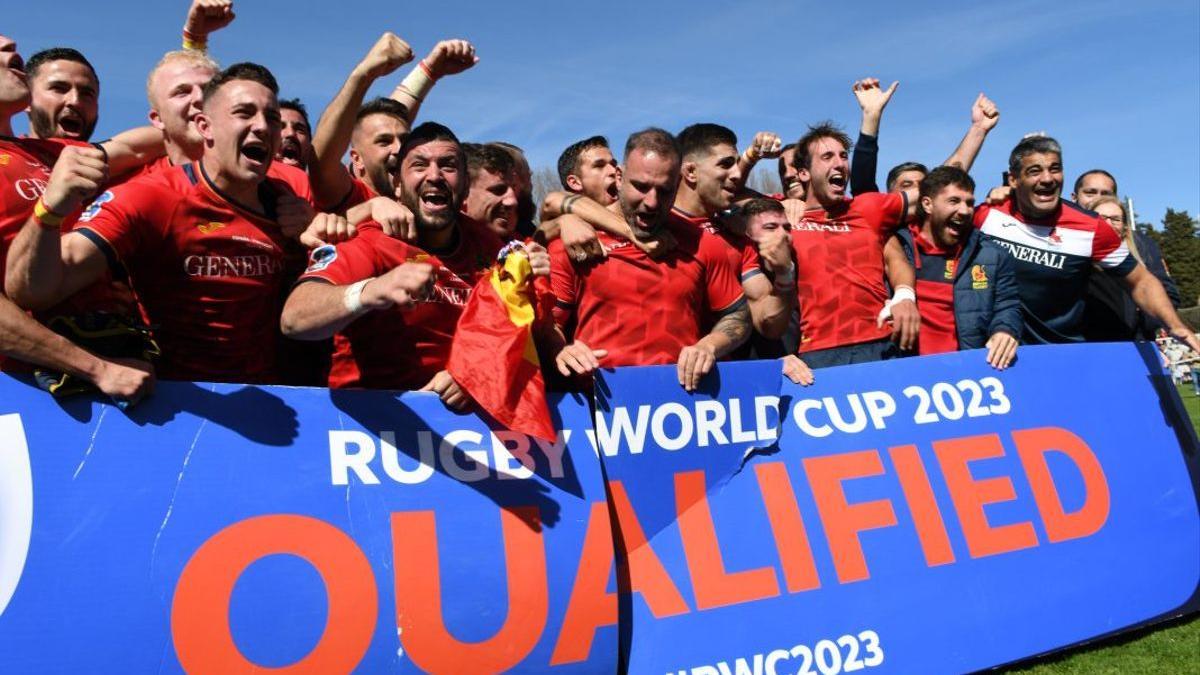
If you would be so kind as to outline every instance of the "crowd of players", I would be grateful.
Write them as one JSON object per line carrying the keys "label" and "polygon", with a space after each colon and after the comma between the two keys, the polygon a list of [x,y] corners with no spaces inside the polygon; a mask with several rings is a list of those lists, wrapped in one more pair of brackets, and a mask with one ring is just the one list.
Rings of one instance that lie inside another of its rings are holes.
{"label": "crowd of players", "polygon": [[[514,239],[554,295],[553,315],[535,323],[537,348],[552,387],[577,386],[599,367],[676,363],[680,385],[692,391],[722,358],[777,358],[793,381],[808,384],[822,367],[983,347],[982,358],[1000,370],[1013,364],[1020,344],[1081,342],[1104,326],[1109,340],[1161,331],[1200,353],[1200,342],[1174,311],[1179,301],[1157,248],[1127,223],[1110,172],[1086,171],[1065,201],[1063,149],[1048,135],[1027,135],[1011,151],[1006,182],[977,203],[971,165],[1000,114],[982,93],[973,104],[967,133],[941,167],[904,163],[888,172],[882,193],[875,184],[879,121],[895,90],[868,78],[852,86],[864,116],[857,142],[831,123],[817,123],[788,146],[775,133],[759,132],[743,151],[732,131],[716,123],[696,123],[675,134],[653,127],[630,134],[618,160],[605,137],[571,143],[557,162],[562,188],[534,204],[530,169],[519,147],[503,142],[465,143],[444,125],[415,118],[437,80],[469,70],[478,61],[470,42],[440,41],[387,97],[364,101],[370,86],[414,59],[409,44],[388,32],[357,63],[313,130],[303,103],[282,98],[270,70],[254,63],[220,67],[207,52],[207,37],[234,20],[232,0],[194,0],[188,11],[181,50],[166,53],[146,78],[150,124],[93,144],[101,79],[82,53],[68,47],[42,50],[23,61],[12,38],[0,36],[0,251],[5,295],[0,296],[0,348],[8,370],[32,366],[89,384],[127,402],[149,394],[155,378],[430,390],[457,409],[471,400],[444,368],[463,307],[506,243]],[[125,316],[153,336],[153,354],[110,354],[86,338],[108,328],[113,316]],[[759,195],[745,185],[757,162],[777,158],[782,194]],[[13,117],[28,112],[30,135],[13,138]]]}

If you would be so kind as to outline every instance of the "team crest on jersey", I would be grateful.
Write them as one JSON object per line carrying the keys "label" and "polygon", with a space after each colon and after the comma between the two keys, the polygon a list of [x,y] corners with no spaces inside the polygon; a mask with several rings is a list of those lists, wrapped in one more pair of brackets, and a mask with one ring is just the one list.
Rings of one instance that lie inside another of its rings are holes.
{"label": "team crest on jersey", "polygon": [[977,264],[972,267],[971,273],[973,289],[978,290],[986,289],[988,286],[988,278],[985,270],[982,265]]}
{"label": "team crest on jersey", "polygon": [[431,257],[428,253],[418,253],[414,255],[406,258],[406,262],[423,262]]}
{"label": "team crest on jersey", "polygon": [[214,221],[197,225],[197,229],[204,234],[210,234],[227,226],[226,224]]}
{"label": "team crest on jersey", "polygon": [[8,166],[11,160],[11,154],[0,154],[0,166]]}
{"label": "team crest on jersey", "polygon": [[79,218],[79,222],[88,222],[101,212],[104,203],[111,202],[114,198],[114,194],[110,191],[106,191],[93,200],[91,204],[84,210]]}
{"label": "team crest on jersey", "polygon": [[1055,230],[1051,230],[1047,236],[1048,241],[1055,245],[1062,245],[1062,239]]}
{"label": "team crest on jersey", "polygon": [[310,263],[306,271],[309,272],[318,272],[325,269],[337,259],[337,251],[335,246],[327,244],[314,249],[310,255]]}
{"label": "team crest on jersey", "polygon": [[947,259],[945,264],[944,277],[946,279],[953,279],[955,275],[957,266],[957,260],[951,259]]}

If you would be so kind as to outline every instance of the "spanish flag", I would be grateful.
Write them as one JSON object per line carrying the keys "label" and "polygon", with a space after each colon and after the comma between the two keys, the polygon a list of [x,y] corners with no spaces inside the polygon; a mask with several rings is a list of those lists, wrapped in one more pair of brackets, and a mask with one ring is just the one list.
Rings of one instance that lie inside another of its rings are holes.
{"label": "spanish flag", "polygon": [[512,242],[501,250],[496,264],[476,285],[460,318],[453,338],[447,369],[456,382],[489,414],[508,429],[551,441],[557,437],[546,400],[545,387],[534,337],[534,330],[539,321],[549,321],[553,298],[545,283],[535,285],[530,264],[520,242]]}

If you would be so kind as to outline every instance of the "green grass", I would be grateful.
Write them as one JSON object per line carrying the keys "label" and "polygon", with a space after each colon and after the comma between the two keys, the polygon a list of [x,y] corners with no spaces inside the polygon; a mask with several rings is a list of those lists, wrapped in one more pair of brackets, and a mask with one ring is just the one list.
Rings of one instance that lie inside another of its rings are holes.
{"label": "green grass", "polygon": [[[1070,652],[1022,668],[1004,671],[1015,673],[1028,673],[1032,675],[1053,675],[1169,673],[1200,673],[1200,618],[1194,616],[1106,641],[1100,645]],[[1178,388],[1194,427],[1200,436],[1200,400],[1189,385]]]}

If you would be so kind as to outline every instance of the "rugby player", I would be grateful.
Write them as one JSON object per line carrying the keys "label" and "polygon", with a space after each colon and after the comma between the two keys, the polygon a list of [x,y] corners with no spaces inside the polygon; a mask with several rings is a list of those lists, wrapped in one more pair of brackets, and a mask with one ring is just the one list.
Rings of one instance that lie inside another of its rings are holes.
{"label": "rugby player", "polygon": [[921,319],[917,353],[922,355],[987,347],[986,360],[997,369],[1007,368],[1015,358],[1022,325],[1014,262],[1006,250],[983,238],[972,226],[975,183],[965,171],[957,167],[944,166],[933,169],[920,183],[921,222],[911,224],[900,232],[906,255],[916,268],[916,292]]}
{"label": "rugby player", "polygon": [[[736,348],[750,335],[749,314],[738,278],[738,270],[726,243],[713,233],[669,217],[680,182],[681,156],[677,140],[665,130],[651,128],[631,135],[626,144],[619,200],[622,215],[636,238],[653,237],[661,230],[670,230],[678,244],[660,260],[656,260],[630,242],[599,231],[606,256],[585,262],[570,259],[560,239],[551,243],[551,280],[556,299],[555,319],[560,328],[575,324],[574,339],[557,353],[556,366],[564,376],[590,373],[599,367],[677,363],[678,383],[693,392],[718,360]],[[707,334],[702,327],[713,324]]]}
{"label": "rugby player", "polygon": [[[375,99],[363,107],[362,102],[369,88],[378,78],[388,75],[413,58],[412,51],[408,44],[391,32],[385,32],[354,69],[320,118],[313,141],[314,161],[310,168],[314,193],[319,204],[339,212],[376,196],[395,197],[399,164],[398,155],[402,140],[409,130],[418,108],[426,93],[440,77],[465,71],[477,62],[473,45],[463,40],[440,41],[388,98]],[[349,146],[353,175],[347,172],[340,161]]]}
{"label": "rugby player", "polygon": [[[786,328],[795,296],[795,270],[787,231],[780,229],[766,233],[756,242],[730,231],[713,219],[718,213],[730,207],[744,183],[735,134],[731,130],[716,124],[703,123],[688,126],[678,136],[682,160],[679,187],[669,216],[679,225],[701,228],[719,236],[729,245],[739,270],[741,284],[749,306],[755,330],[768,339],[780,338]],[[760,132],[750,150],[762,154],[778,151],[778,136]]]}
{"label": "rugby player", "polygon": [[468,143],[463,145],[469,177],[469,189],[462,205],[463,215],[491,231],[499,240],[506,242],[513,238],[518,224],[518,200],[516,186],[515,166],[512,157],[506,149],[498,145]]}
{"label": "rugby player", "polygon": [[537,209],[532,196],[532,172],[523,150],[517,146],[503,141],[495,141],[489,144],[502,148],[509,153],[514,163],[513,180],[517,201],[517,220],[516,233],[523,238],[532,237],[536,231],[537,227],[534,221]]}
{"label": "rugby player", "polygon": [[[884,286],[885,268],[884,244],[914,209],[916,192],[862,194],[851,199],[847,196],[849,137],[831,123],[814,125],[797,143],[796,162],[799,179],[808,185],[806,213],[790,234],[797,267],[801,331],[800,355],[810,368],[841,365],[891,358],[914,346],[920,322],[913,289],[914,273],[898,246],[887,260],[886,273],[895,295],[889,300]],[[894,325],[889,329],[881,320],[890,314]]]}
{"label": "rugby player", "polygon": [[1025,327],[1021,342],[1035,344],[1081,342],[1085,295],[1093,264],[1106,273],[1122,279],[1137,306],[1150,317],[1160,320],[1173,338],[1200,352],[1200,341],[1177,315],[1161,283],[1135,258],[1115,231],[1095,214],[1061,198],[1063,179],[1062,150],[1058,142],[1047,136],[1030,136],[1020,141],[1010,153],[1008,185],[1012,194],[997,205],[985,204],[976,209],[974,222],[985,236],[1007,249],[1015,260]]}
{"label": "rugby player", "polygon": [[75,49],[59,47],[37,52],[28,59],[26,66],[31,97],[28,111],[31,137],[40,139],[63,138],[79,141],[89,141],[97,123],[99,111],[99,80],[94,68],[84,56]]}
{"label": "rugby player", "polygon": [[[96,198],[83,214],[73,232],[64,235],[33,220],[26,224],[10,250],[6,289],[24,306],[35,309],[53,305],[99,278],[109,268],[126,271],[163,353],[158,373],[168,379],[268,383],[275,380],[274,346],[287,240],[275,217],[275,205],[284,195],[311,200],[309,193],[295,194],[290,183],[267,175],[279,142],[280,119],[275,78],[262,66],[246,63],[229,66],[204,86],[202,111],[193,122],[205,143],[200,161],[131,180]],[[70,214],[95,188],[93,161],[64,153],[55,166],[43,199],[49,213]]]}
{"label": "rugby player", "polygon": [[[464,408],[470,400],[445,369],[456,324],[477,280],[489,270],[503,244],[491,231],[461,216],[460,211],[468,189],[464,151],[451,129],[428,121],[411,130],[400,150],[401,198],[416,217],[417,239],[410,243],[384,235],[375,223],[365,223],[352,240],[314,250],[309,267],[287,300],[280,320],[284,335],[313,341],[334,335],[335,349],[329,379],[329,387],[419,389],[436,392],[449,407]],[[542,246],[526,245],[535,274],[549,275],[549,261]]]}
{"label": "rugby player", "polygon": [[[52,225],[57,215],[49,212],[42,198],[54,164],[64,152],[69,158],[78,152],[89,157],[91,185],[81,186],[94,192],[107,174],[103,152],[109,152],[114,163],[129,163],[130,148],[119,137],[104,144],[104,151],[88,146],[79,147],[64,140],[17,139],[12,137],[12,118],[29,106],[30,92],[23,62],[13,40],[0,34],[0,265],[6,256],[9,245],[21,227],[31,220],[43,220]],[[153,390],[154,377],[148,363],[105,359],[90,353],[38,323],[5,296],[0,294],[0,355],[78,377],[92,383],[102,392],[119,400],[135,401]],[[143,134],[149,141],[153,134]]]}

